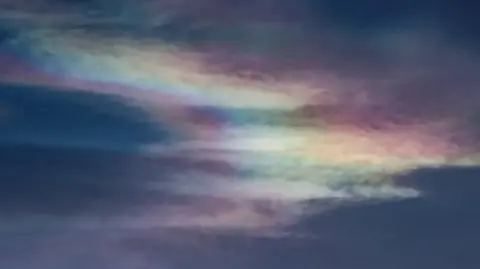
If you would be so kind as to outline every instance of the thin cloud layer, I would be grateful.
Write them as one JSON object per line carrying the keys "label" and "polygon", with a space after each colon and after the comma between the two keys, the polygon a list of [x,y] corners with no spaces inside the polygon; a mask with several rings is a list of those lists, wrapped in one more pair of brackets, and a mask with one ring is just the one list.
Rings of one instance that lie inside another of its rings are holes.
{"label": "thin cloud layer", "polygon": [[[397,176],[422,167],[440,167],[446,165],[477,166],[479,90],[477,74],[480,68],[474,51],[460,50],[459,43],[450,41],[451,31],[443,31],[445,24],[454,29],[462,25],[449,20],[442,21],[443,4],[423,19],[425,4],[401,3],[355,7],[354,3],[336,4],[330,1],[290,4],[265,1],[237,6],[217,1],[193,2],[143,1],[137,4],[124,1],[103,21],[94,14],[86,16],[81,12],[91,9],[109,9],[111,3],[105,1],[94,7],[81,6],[68,9],[69,17],[63,3],[42,6],[47,10],[37,15],[21,3],[0,15],[15,31],[2,45],[2,57],[9,61],[0,65],[1,79],[9,83],[41,85],[71,94],[79,92],[123,97],[126,107],[134,106],[143,112],[138,118],[148,119],[148,127],[165,129],[179,140],[169,144],[157,140],[164,134],[154,134],[130,147],[141,155],[114,161],[107,174],[86,173],[90,166],[80,166],[76,176],[60,175],[51,186],[39,184],[45,191],[37,199],[43,199],[52,193],[53,185],[70,187],[61,191],[65,196],[53,196],[51,204],[60,203],[78,191],[77,184],[94,183],[77,195],[79,203],[86,202],[99,183],[103,186],[90,208],[105,204],[107,211],[113,208],[119,215],[104,222],[96,214],[66,207],[83,218],[92,217],[94,225],[145,229],[149,227],[262,232],[290,227],[312,212],[312,200],[325,202],[317,211],[351,202],[414,198],[421,195],[420,191],[399,185]],[[116,129],[104,125],[106,139],[99,139],[96,133],[88,135],[104,148],[107,140],[112,142],[109,149],[124,149],[126,142],[120,139],[125,128],[138,135],[142,130],[132,125]],[[30,205],[37,203],[30,192],[22,189],[26,194],[13,200]],[[40,140],[29,143],[46,143],[50,140],[61,141],[49,134],[42,140],[26,128],[24,134]],[[88,142],[87,135],[72,139],[80,148]],[[17,177],[28,177],[27,182],[51,181],[20,173]],[[79,123],[84,113],[78,112],[65,121]],[[276,121],[253,122],[273,114]],[[61,214],[53,215],[52,220],[62,223]],[[366,15],[373,18],[359,27]],[[122,123],[128,120],[121,115],[115,120]],[[123,189],[110,197],[109,190]],[[387,16],[396,10],[402,11],[396,16]],[[88,125],[82,128],[90,131],[96,128]],[[6,185],[10,186],[10,175],[6,175]],[[10,136],[19,138],[15,128]],[[388,21],[389,29],[379,26]],[[58,133],[69,133],[60,126]],[[97,155],[96,148],[87,154]],[[9,102],[1,107],[13,107]]]}

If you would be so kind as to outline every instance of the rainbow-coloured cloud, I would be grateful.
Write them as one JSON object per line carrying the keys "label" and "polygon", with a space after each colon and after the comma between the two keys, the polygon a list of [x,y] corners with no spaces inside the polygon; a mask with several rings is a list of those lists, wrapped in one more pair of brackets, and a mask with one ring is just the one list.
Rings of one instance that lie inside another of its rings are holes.
{"label": "rainbow-coloured cloud", "polygon": [[[463,165],[477,165],[475,136],[467,120],[469,113],[475,109],[475,102],[458,114],[430,115],[421,111],[411,111],[404,101],[395,98],[399,93],[410,92],[407,88],[394,92],[376,92],[370,88],[358,85],[394,84],[398,80],[410,80],[412,75],[407,68],[396,70],[382,80],[366,79],[347,78],[343,80],[331,77],[336,71],[326,72],[316,66],[309,69],[283,68],[274,65],[287,63],[263,55],[261,50],[245,52],[240,49],[246,40],[236,42],[233,47],[217,36],[201,46],[178,44],[161,38],[119,35],[110,36],[81,29],[64,29],[50,28],[27,31],[10,42],[2,56],[13,59],[8,67],[0,66],[2,81],[30,84],[43,84],[63,90],[95,91],[129,97],[132,103],[148,111],[153,119],[169,125],[185,138],[176,144],[166,146],[160,143],[147,144],[142,147],[145,155],[177,156],[194,161],[207,160],[230,163],[236,169],[228,175],[209,172],[179,171],[174,180],[167,182],[154,182],[147,187],[207,199],[216,199],[234,205],[214,216],[191,213],[202,202],[196,201],[186,207],[156,206],[147,208],[140,222],[150,225],[189,227],[239,228],[256,229],[290,223],[306,212],[305,205],[312,200],[356,201],[360,200],[409,198],[422,195],[414,189],[397,185],[395,176],[424,166]],[[273,210],[274,214],[264,214],[258,211],[258,203]],[[155,215],[168,216],[158,220]]]}

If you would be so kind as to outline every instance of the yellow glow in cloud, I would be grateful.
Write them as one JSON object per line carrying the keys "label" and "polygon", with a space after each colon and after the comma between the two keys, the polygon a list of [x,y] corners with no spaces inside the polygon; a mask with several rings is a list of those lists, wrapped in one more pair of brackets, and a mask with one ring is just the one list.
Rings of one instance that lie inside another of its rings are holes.
{"label": "yellow glow in cloud", "polygon": [[72,33],[53,33],[38,36],[38,42],[43,49],[53,56],[50,61],[58,61],[63,64],[67,74],[86,79],[125,83],[159,91],[163,91],[196,100],[201,103],[218,106],[231,107],[280,108],[294,108],[304,103],[306,98],[314,91],[311,86],[291,79],[280,81],[268,79],[257,81],[236,76],[210,72],[206,69],[203,54],[193,51],[186,51],[180,48],[169,46],[154,40],[145,40],[141,42],[125,39],[111,39]]}

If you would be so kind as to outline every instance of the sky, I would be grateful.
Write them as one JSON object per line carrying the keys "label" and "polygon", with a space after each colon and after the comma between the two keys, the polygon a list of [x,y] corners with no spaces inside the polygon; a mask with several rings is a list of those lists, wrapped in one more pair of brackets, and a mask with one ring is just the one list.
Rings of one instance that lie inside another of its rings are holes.
{"label": "sky", "polygon": [[479,77],[477,4],[443,0],[439,1],[267,0],[252,1],[216,0],[120,0],[20,1],[0,0],[0,267],[15,269],[100,268],[104,269],[171,268],[324,268],[328,269],[477,268],[480,264],[476,250],[480,245],[478,198],[480,92],[477,88]]}

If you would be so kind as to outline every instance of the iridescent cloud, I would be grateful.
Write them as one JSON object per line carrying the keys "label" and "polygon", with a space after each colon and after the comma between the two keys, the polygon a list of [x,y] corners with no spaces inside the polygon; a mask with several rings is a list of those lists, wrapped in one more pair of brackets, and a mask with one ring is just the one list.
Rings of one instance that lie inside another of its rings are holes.
{"label": "iridescent cloud", "polygon": [[[435,39],[408,36],[409,43],[402,43],[402,35],[375,39],[372,48],[366,42],[335,47],[338,41],[329,39],[327,32],[324,43],[305,37],[275,51],[265,51],[255,33],[274,39],[285,24],[243,24],[239,22],[240,27],[222,28],[209,40],[200,45],[161,38],[123,35],[105,36],[98,32],[81,29],[44,29],[27,31],[11,42],[6,53],[14,58],[11,65],[17,71],[2,66],[2,79],[19,83],[41,84],[73,90],[96,91],[129,97],[132,103],[148,111],[153,119],[159,119],[187,138],[173,145],[143,144],[143,154],[151,156],[181,157],[192,162],[204,160],[229,163],[233,168],[229,173],[203,172],[187,169],[174,173],[167,182],[160,179],[144,186],[149,191],[164,191],[195,198],[182,205],[148,205],[132,220],[115,220],[117,224],[210,229],[240,229],[253,230],[288,225],[309,212],[308,202],[312,200],[356,201],[411,198],[422,194],[414,189],[403,187],[394,180],[395,176],[425,166],[462,165],[478,165],[475,127],[470,119],[477,111],[479,96],[470,90],[476,79],[463,70],[479,70],[465,56],[456,56],[443,60],[436,60],[424,52],[427,44],[430,51],[441,50],[447,56],[449,48],[435,47]],[[452,87],[461,88],[464,96],[448,94]],[[447,77],[442,85],[436,84],[439,74]],[[382,54],[368,54],[370,50],[387,51]],[[457,71],[451,72],[451,64],[457,65]],[[291,52],[300,49],[302,53]]]}

